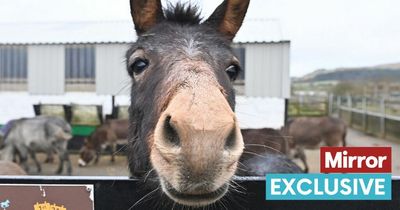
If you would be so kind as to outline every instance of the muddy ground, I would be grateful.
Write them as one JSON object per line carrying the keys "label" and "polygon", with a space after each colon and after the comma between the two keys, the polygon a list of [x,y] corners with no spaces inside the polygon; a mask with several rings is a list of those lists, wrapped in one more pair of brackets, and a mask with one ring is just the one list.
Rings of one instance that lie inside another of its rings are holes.
{"label": "muddy ground", "polygon": [[[71,154],[70,157],[73,169],[72,175],[79,176],[127,176],[129,175],[126,156],[121,155],[117,155],[114,163],[110,163],[110,155],[104,155],[100,157],[99,161],[96,165],[92,163],[85,167],[79,167],[78,164],[79,154]],[[38,154],[38,159],[42,164],[42,173],[38,174],[34,164],[30,159],[29,163],[30,167],[29,174],[32,175],[57,175],[54,173],[56,170],[58,165],[58,161],[56,156],[54,157],[55,159],[54,163],[43,163],[46,158],[44,154]],[[61,175],[67,175],[65,170]]]}

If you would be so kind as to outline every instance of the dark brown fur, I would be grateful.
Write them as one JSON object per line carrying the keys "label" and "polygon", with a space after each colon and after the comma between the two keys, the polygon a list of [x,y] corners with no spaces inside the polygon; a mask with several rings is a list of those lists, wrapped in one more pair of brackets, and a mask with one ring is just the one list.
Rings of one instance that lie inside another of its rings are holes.
{"label": "dark brown fur", "polygon": [[[151,166],[149,162],[149,149],[148,144],[145,140],[152,136],[158,119],[161,113],[166,107],[178,88],[185,86],[185,82],[177,80],[171,81],[166,87],[164,81],[168,76],[168,71],[162,68],[172,67],[173,63],[169,63],[161,64],[160,62],[175,61],[180,59],[185,54],[181,48],[187,46],[182,46],[181,40],[189,38],[203,42],[197,46],[199,51],[207,51],[199,54],[201,59],[208,60],[211,65],[215,65],[218,70],[214,72],[226,95],[229,104],[233,110],[236,102],[233,88],[226,74],[223,70],[228,64],[225,58],[233,55],[230,45],[230,41],[225,39],[224,36],[214,29],[212,23],[199,25],[201,20],[195,7],[177,5],[166,10],[164,19],[145,34],[139,37],[137,42],[131,48],[127,53],[127,61],[135,50],[142,48],[149,48],[149,58],[156,60],[152,72],[139,83],[134,80],[132,82],[130,114],[131,123],[130,128],[131,131],[132,149],[129,162],[132,175],[138,177],[143,177],[145,173],[151,170]],[[128,73],[133,76],[129,69],[129,62],[128,64]],[[164,56],[163,60],[159,60],[162,54]],[[225,62],[223,63],[216,63],[217,60]],[[144,32],[138,31],[139,36]],[[179,34],[178,38],[175,34]]]}
{"label": "dark brown fur", "polygon": [[[111,161],[114,162],[115,158],[117,140],[127,140],[129,123],[128,120],[107,120],[104,124],[96,128],[96,129],[86,140],[85,144],[81,150],[80,157],[87,165],[94,157],[95,161],[95,165],[98,162],[100,154],[106,146],[111,146]],[[86,164],[80,162],[81,167]]]}
{"label": "dark brown fur", "polygon": [[266,153],[275,154],[279,154],[288,155],[289,149],[288,140],[282,135],[280,131],[270,128],[263,128],[259,129],[241,129],[242,134],[245,145],[245,149],[242,158],[244,158],[247,156],[254,156],[254,154],[261,154]]}
{"label": "dark brown fur", "polygon": [[286,155],[266,152],[267,153],[259,153],[253,156],[249,156],[248,158],[241,161],[241,166],[238,170],[236,175],[243,176],[263,176],[263,178],[266,174],[277,173],[303,173],[302,169],[295,163]]}
{"label": "dark brown fur", "polygon": [[304,149],[317,149],[321,146],[346,146],[346,135],[347,127],[345,123],[341,120],[336,118],[330,117],[301,117],[290,120],[283,130],[286,136],[290,136],[292,140],[290,144],[290,148],[296,152],[292,155],[296,158],[300,158],[303,162],[305,166],[305,171],[308,171],[308,167],[305,156]]}
{"label": "dark brown fur", "polygon": [[243,129],[241,130],[245,147],[243,154],[240,161],[242,163],[237,171],[237,175],[244,176],[265,176],[266,173],[302,173],[301,169],[289,158],[289,140],[278,130],[270,128],[263,128],[259,129]]}
{"label": "dark brown fur", "polygon": [[[129,138],[129,166],[132,176],[144,179],[145,186],[152,190],[150,197],[155,196],[158,188],[174,203],[156,201],[161,204],[160,209],[195,207],[210,207],[225,195],[237,167],[244,145],[237,119],[234,113],[235,103],[235,95],[232,82],[240,71],[240,64],[234,54],[231,46],[233,38],[240,27],[249,4],[249,0],[225,0],[206,21],[202,21],[196,8],[192,6],[178,4],[163,11],[158,0],[131,0],[131,12],[138,38],[128,51],[126,55],[128,74],[132,77]],[[270,166],[280,165],[281,160],[289,160],[284,156],[273,154],[272,158],[257,160],[260,164],[265,161]],[[273,149],[284,150],[284,146],[274,145]],[[263,152],[256,149],[252,149],[256,152]],[[278,163],[273,165],[269,160]]]}
{"label": "dark brown fur", "polygon": [[[227,0],[203,23],[196,8],[188,5],[171,6],[163,12],[159,0],[131,0],[131,14],[134,21],[138,38],[126,55],[128,74],[132,77],[129,144],[129,166],[132,176],[154,181],[153,189],[160,185],[163,192],[174,201],[187,206],[203,206],[211,204],[221,198],[226,192],[229,181],[232,177],[243,148],[243,142],[234,112],[235,98],[232,82],[241,68],[230,45],[235,33],[239,30],[247,9],[248,1]],[[144,69],[138,68],[138,61]]]}

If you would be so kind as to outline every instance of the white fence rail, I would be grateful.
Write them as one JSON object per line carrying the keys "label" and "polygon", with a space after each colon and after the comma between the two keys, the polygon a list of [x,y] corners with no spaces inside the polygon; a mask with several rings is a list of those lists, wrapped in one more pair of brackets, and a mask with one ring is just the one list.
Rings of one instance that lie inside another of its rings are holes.
{"label": "white fence rail", "polygon": [[349,126],[357,128],[365,132],[383,137],[387,137],[387,133],[389,138],[400,139],[400,129],[396,129],[396,127],[400,127],[400,100],[388,99],[373,99],[365,97],[339,96],[329,96],[329,111],[330,115],[336,114],[347,122]]}

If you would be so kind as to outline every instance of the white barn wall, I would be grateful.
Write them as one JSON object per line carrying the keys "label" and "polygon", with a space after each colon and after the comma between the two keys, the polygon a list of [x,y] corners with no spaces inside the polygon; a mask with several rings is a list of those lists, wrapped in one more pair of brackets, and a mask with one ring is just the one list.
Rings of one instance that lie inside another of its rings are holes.
{"label": "white barn wall", "polygon": [[65,49],[63,45],[29,45],[28,48],[28,87],[29,93],[34,94],[63,94],[65,87]]}
{"label": "white barn wall", "polygon": [[265,97],[288,98],[290,97],[290,85],[289,66],[290,42],[278,42],[276,43],[258,43],[244,44],[246,50],[245,57],[245,95],[251,97]]}
{"label": "white barn wall", "polygon": [[97,44],[96,47],[96,54],[95,58],[96,62],[96,93],[103,95],[124,95],[129,94],[130,86],[130,79],[127,73],[125,63],[125,54],[129,46],[128,44]]}

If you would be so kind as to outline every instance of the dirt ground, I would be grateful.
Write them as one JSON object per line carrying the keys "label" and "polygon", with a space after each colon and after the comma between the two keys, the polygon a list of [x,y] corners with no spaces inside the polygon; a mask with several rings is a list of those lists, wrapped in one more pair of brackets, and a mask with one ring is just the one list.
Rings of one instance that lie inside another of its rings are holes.
{"label": "dirt ground", "polygon": [[[70,156],[73,168],[73,175],[78,176],[129,176],[126,157],[122,155],[116,156],[116,162],[111,164],[109,155],[103,155],[100,159],[98,164],[96,165],[91,164],[85,167],[78,167],[78,155],[74,154]],[[393,175],[400,176],[400,144],[366,135],[355,130],[349,129],[347,136],[347,141],[349,146],[392,146],[392,167]],[[41,174],[36,173],[36,168],[31,160],[30,163],[31,166],[29,175],[55,175],[54,172],[57,167],[57,162],[52,164],[47,164],[43,163],[45,159],[45,154],[39,154],[38,158],[42,165],[43,170]],[[307,159],[310,167],[310,173],[319,173],[319,161],[320,159],[319,150],[306,150]],[[300,162],[296,161],[301,166],[302,166]],[[63,174],[65,176],[65,170]]]}
{"label": "dirt ground", "polygon": [[[396,143],[391,141],[386,140],[377,138],[372,136],[365,135],[364,133],[351,129],[349,129],[346,138],[348,146],[387,146],[392,147],[392,175],[400,176],[400,143]],[[320,154],[319,150],[306,150],[307,161],[309,164],[310,169],[310,173],[320,173]],[[302,166],[300,162],[299,165]]]}
{"label": "dirt ground", "polygon": [[[105,155],[101,156],[97,165],[90,164],[85,167],[79,167],[78,164],[79,154],[71,154],[70,157],[73,169],[72,175],[77,176],[128,176],[129,174],[126,157],[122,155],[117,155],[114,163],[110,163],[110,155]],[[38,154],[37,158],[42,164],[42,172],[39,174],[37,173],[36,168],[34,164],[31,160],[29,162],[30,168],[29,175],[48,175],[49,176],[56,175],[55,172],[58,166],[58,161],[56,156],[54,157],[55,159],[54,163],[43,163],[46,158],[44,154]],[[64,171],[62,175],[66,175],[65,166],[64,167]]]}

